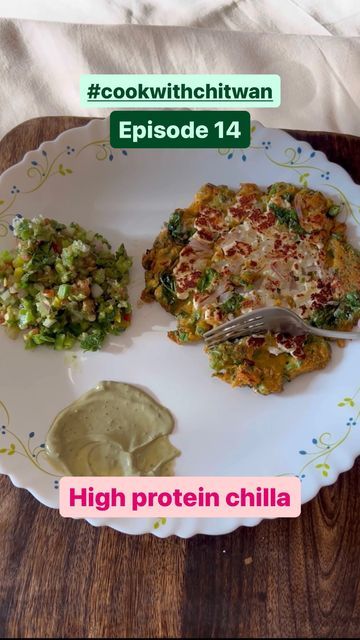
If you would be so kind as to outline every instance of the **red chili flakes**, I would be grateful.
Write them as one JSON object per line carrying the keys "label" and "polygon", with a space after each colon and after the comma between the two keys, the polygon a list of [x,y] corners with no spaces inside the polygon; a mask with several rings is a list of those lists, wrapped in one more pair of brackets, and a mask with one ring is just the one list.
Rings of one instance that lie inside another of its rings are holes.
{"label": "red chili flakes", "polygon": [[316,231],[312,231],[308,236],[308,241],[312,243],[317,245],[321,245],[325,243],[327,236],[327,232],[323,229]]}
{"label": "red chili flakes", "polygon": [[248,256],[253,250],[250,244],[244,242],[238,241],[236,241],[230,248],[224,251],[225,256],[232,256],[236,254],[236,253],[240,253],[241,255]]}
{"label": "red chili flakes", "polygon": [[229,208],[229,212],[232,217],[237,219],[240,222],[244,220],[254,208],[256,201],[256,197],[252,194],[247,195],[243,194],[237,197],[237,201],[235,205],[234,205]]}
{"label": "red chili flakes", "polygon": [[210,242],[214,240],[215,236],[216,235],[212,232],[208,230],[203,229],[199,229],[198,228],[197,233],[200,239]]}
{"label": "red chili flakes", "polygon": [[324,227],[324,223],[326,219],[323,213],[319,212],[314,212],[312,213],[307,215],[306,222],[308,228],[315,231],[320,230]]}
{"label": "red chili flakes", "polygon": [[243,207],[237,206],[233,206],[229,208],[229,214],[234,218],[241,222],[247,217],[247,211],[242,208]]}
{"label": "red chili flakes", "polygon": [[217,308],[214,312],[213,316],[215,321],[220,322],[220,324],[223,320],[225,316],[225,315],[221,310]]}
{"label": "red chili flakes", "polygon": [[249,216],[250,222],[251,222],[253,226],[258,226],[263,218],[263,215],[260,209],[257,208],[252,210]]}
{"label": "red chili flakes", "polygon": [[323,306],[333,299],[333,295],[331,282],[326,283],[318,279],[317,286],[319,290],[311,295],[312,305],[311,303],[311,308],[315,309]]}
{"label": "red chili flakes", "polygon": [[265,338],[261,337],[251,336],[248,339],[248,346],[257,347],[258,347],[262,346],[265,342]]}
{"label": "red chili flakes", "polygon": [[290,353],[295,357],[299,359],[303,359],[307,356],[304,351],[304,346],[306,339],[306,335],[292,336],[288,334],[283,334],[279,333],[275,335],[277,343],[282,346]]}
{"label": "red chili flakes", "polygon": [[249,219],[253,227],[254,227],[261,232],[266,230],[275,224],[276,220],[276,216],[270,211],[263,212],[259,209],[255,209],[249,214]]}
{"label": "red chili flakes", "polygon": [[277,258],[285,258],[286,260],[290,257],[294,258],[298,258],[297,248],[296,244],[292,243],[287,243],[283,242],[281,238],[275,237],[273,248],[273,256]]}
{"label": "red chili flakes", "polygon": [[189,289],[193,288],[196,284],[198,280],[201,276],[201,271],[195,271],[177,280],[177,289],[178,293],[182,293]]}
{"label": "red chili flakes", "polygon": [[265,285],[265,289],[266,289],[273,292],[280,288],[280,281],[278,280],[273,280],[269,278],[265,281],[264,287]]}
{"label": "red chili flakes", "polygon": [[245,359],[242,361],[242,365],[243,364],[249,367],[253,367],[255,364],[255,362],[253,360],[249,359]]}
{"label": "red chili flakes", "polygon": [[286,254],[286,248],[282,240],[277,238],[276,238],[274,242],[273,249],[273,255],[277,258],[281,258],[285,256]]}
{"label": "red chili flakes", "polygon": [[180,255],[183,256],[189,255],[193,253],[195,253],[194,252],[193,248],[189,245],[182,249],[182,250]]}
{"label": "red chili flakes", "polygon": [[297,348],[293,351],[292,355],[298,359],[305,359],[306,355],[302,348]]}
{"label": "red chili flakes", "polygon": [[60,246],[58,243],[54,242],[53,244],[52,242],[52,247],[54,251],[55,252],[59,254],[62,252],[61,244]]}
{"label": "red chili flakes", "polygon": [[194,226],[197,230],[202,231],[206,230],[207,232],[212,231],[214,232],[223,230],[226,226],[223,215],[221,211],[217,209],[208,207],[203,207],[200,211],[195,220]]}
{"label": "red chili flakes", "polygon": [[187,271],[189,267],[189,265],[187,263],[183,262],[178,265],[176,271],[178,273],[183,273]]}

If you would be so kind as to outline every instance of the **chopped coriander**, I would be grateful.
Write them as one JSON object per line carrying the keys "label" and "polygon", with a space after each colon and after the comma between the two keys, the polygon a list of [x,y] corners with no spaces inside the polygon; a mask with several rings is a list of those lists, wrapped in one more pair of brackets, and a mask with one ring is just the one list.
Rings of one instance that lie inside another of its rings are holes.
{"label": "chopped coriander", "polygon": [[194,229],[188,229],[184,226],[182,214],[181,210],[176,210],[171,216],[168,223],[167,228],[169,234],[174,241],[179,244],[186,244],[189,239],[193,233]]}
{"label": "chopped coriander", "polygon": [[233,313],[238,310],[244,298],[241,294],[235,293],[223,303],[220,306],[220,310],[224,313],[226,314]]}
{"label": "chopped coriander", "polygon": [[176,295],[175,281],[174,276],[168,272],[164,272],[160,275],[159,279],[163,289],[163,294],[167,302],[167,303],[171,305],[175,303],[177,298]]}
{"label": "chopped coriander", "polygon": [[315,311],[311,318],[311,324],[321,328],[334,328],[344,323],[353,322],[360,314],[360,293],[356,291],[347,293],[340,301],[337,301],[333,304],[329,304]]}
{"label": "chopped coriander", "polygon": [[85,351],[95,351],[99,350],[102,346],[105,336],[105,332],[99,329],[93,331],[86,334],[81,338],[80,343],[81,348]]}
{"label": "chopped coriander", "polygon": [[278,220],[281,224],[285,224],[292,230],[302,236],[305,232],[303,228],[301,227],[298,216],[295,209],[289,208],[291,209],[284,208],[279,206],[274,203],[270,202],[269,207],[271,211],[275,214]]}
{"label": "chopped coriander", "polygon": [[218,272],[211,268],[207,268],[204,272],[197,286],[198,291],[202,293],[207,292],[210,290],[215,281],[219,276]]}
{"label": "chopped coriander", "polygon": [[176,334],[178,338],[181,342],[187,342],[189,337],[187,333],[185,331],[179,330],[176,333]]}

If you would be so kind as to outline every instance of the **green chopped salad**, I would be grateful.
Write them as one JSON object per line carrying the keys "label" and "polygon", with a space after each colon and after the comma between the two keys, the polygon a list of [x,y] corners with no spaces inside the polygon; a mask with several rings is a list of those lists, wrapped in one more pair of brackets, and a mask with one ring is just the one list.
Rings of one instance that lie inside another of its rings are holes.
{"label": "green chopped salad", "polygon": [[17,216],[13,223],[13,231],[18,246],[12,251],[0,251],[0,324],[6,327],[12,338],[22,331],[27,350],[46,343],[57,350],[70,349],[79,341],[81,348],[87,351],[96,351],[101,348],[107,334],[118,335],[129,326],[131,319],[131,308],[128,298],[127,287],[131,262],[122,243],[116,252],[112,252],[110,243],[100,234],[87,231],[74,222],[67,226],[55,220],[39,216],[30,220]]}

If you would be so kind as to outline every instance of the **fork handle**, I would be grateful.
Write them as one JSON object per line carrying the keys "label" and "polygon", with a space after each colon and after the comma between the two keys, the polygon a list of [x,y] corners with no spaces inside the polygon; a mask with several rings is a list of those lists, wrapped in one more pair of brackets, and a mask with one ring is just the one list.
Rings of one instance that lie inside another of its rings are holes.
{"label": "fork handle", "polygon": [[309,327],[309,332],[315,335],[327,338],[340,339],[353,340],[360,339],[360,331],[356,332],[334,331],[313,327]]}

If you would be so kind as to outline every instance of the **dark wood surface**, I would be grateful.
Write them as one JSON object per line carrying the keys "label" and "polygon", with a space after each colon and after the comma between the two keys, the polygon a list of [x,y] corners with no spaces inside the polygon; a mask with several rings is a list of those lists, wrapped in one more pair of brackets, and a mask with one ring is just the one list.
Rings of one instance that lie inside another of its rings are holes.
{"label": "dark wood surface", "polygon": [[[46,638],[195,637],[229,638],[234,637],[300,637],[355,638],[360,636],[360,459],[352,470],[340,476],[336,484],[321,491],[317,498],[303,507],[301,517],[294,520],[265,521],[255,528],[242,528],[231,534],[217,537],[197,536],[186,541],[172,537],[162,541],[150,535],[139,537],[126,536],[109,529],[96,529],[84,522],[65,520],[55,511],[42,506],[27,492],[13,487],[7,477],[0,475],[0,638]],[[22,124],[7,135],[0,144],[0,172],[21,159],[25,152],[54,137],[66,129],[87,122],[84,118],[54,117],[33,120]],[[360,144],[357,138],[339,135],[297,132],[300,139],[306,139],[348,170],[355,180],[360,182]]]}

